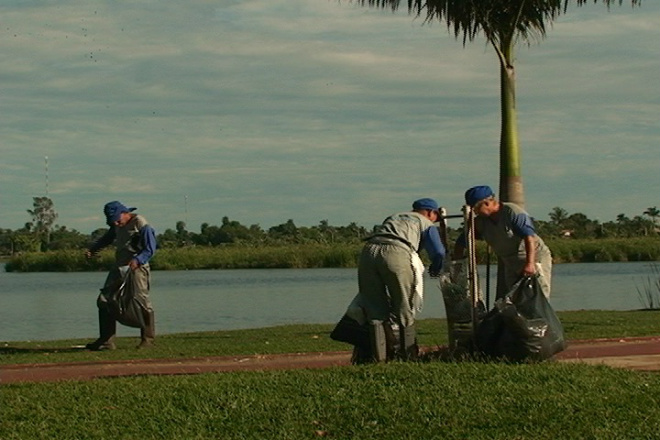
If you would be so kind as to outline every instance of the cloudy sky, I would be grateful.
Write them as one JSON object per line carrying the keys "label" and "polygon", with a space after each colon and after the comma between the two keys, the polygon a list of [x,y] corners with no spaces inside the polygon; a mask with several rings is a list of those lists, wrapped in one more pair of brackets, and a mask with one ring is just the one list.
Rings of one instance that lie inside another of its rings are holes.
{"label": "cloudy sky", "polygon": [[[359,224],[370,228],[392,212],[409,209],[413,199],[433,196],[452,213],[459,213],[465,188],[478,184],[498,185],[499,99],[499,67],[493,50],[480,38],[464,47],[440,23],[426,24],[406,13],[364,9],[344,0],[186,0],[87,1],[3,0],[0,12],[0,228],[18,229],[28,220],[33,196],[50,196],[59,214],[57,223],[86,233],[103,226],[102,205],[114,199],[137,207],[160,232],[182,219],[193,232],[203,223],[220,224],[223,215],[247,225],[258,224],[265,229],[293,219],[298,226],[313,226],[326,219],[333,225]],[[555,205],[603,221],[614,220],[618,214],[639,215],[650,206],[660,206],[660,2],[645,0],[640,8],[594,5],[571,9],[557,21],[541,44],[518,45],[517,62],[519,126],[527,210],[544,221]]]}

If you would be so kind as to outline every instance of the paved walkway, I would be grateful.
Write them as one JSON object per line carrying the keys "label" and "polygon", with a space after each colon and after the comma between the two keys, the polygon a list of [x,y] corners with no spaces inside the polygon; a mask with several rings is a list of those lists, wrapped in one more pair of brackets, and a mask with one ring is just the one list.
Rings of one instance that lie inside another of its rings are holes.
{"label": "paved walkway", "polygon": [[[350,365],[350,351],[335,352],[282,354],[278,355],[210,357],[190,359],[153,359],[122,361],[46,364],[30,364],[0,365],[0,384],[27,382],[49,382],[63,380],[89,380],[95,378],[143,375],[159,375],[192,374],[214,372],[312,368]],[[608,339],[584,341],[569,341],[567,349],[555,357],[560,362],[582,362],[592,364],[603,364],[613,367],[649,371],[660,371],[660,337],[644,338]]]}
{"label": "paved walkway", "polygon": [[608,339],[585,341],[570,341],[567,349],[556,356],[559,361],[566,362],[582,362],[592,364],[604,364],[612,367],[651,371],[660,371],[660,337],[645,337],[642,338]]}

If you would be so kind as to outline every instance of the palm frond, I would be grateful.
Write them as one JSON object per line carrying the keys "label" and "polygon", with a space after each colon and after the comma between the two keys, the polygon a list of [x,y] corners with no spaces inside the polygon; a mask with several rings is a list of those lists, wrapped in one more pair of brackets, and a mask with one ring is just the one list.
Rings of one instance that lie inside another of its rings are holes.
{"label": "palm frond", "polygon": [[[561,15],[565,13],[572,0],[408,0],[408,13],[419,17],[424,16],[424,22],[440,21],[445,23],[449,32],[458,40],[461,36],[464,46],[468,41],[472,41],[482,32],[488,41],[498,44],[506,44],[517,39],[530,43],[538,41],[545,37],[549,26]],[[362,6],[388,8],[394,11],[400,9],[401,0],[355,0]],[[573,0],[578,7],[591,2],[605,4],[608,8],[614,4],[623,4],[624,0]],[[641,5],[642,0],[628,0],[634,6]]]}

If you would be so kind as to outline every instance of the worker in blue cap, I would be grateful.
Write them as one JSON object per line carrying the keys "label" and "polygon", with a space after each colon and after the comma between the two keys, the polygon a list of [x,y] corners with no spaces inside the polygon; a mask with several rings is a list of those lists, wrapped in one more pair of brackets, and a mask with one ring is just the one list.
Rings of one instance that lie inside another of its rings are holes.
{"label": "worker in blue cap", "polygon": [[[483,185],[470,188],[465,193],[465,201],[473,210],[476,216],[475,221],[475,230],[477,237],[485,240],[491,247],[503,264],[506,287],[506,292],[497,292],[501,295],[506,294],[517,281],[523,276],[538,275],[539,283],[546,298],[550,297],[551,284],[552,256],[549,249],[541,238],[537,235],[531,218],[527,212],[515,203],[501,202],[496,199],[493,190],[488,186]],[[453,254],[454,259],[464,258],[466,244],[465,237],[462,233],[456,242]]]}
{"label": "worker in blue cap", "polygon": [[367,238],[359,259],[358,276],[359,292],[356,299],[363,310],[370,329],[371,352],[366,354],[354,351],[354,363],[384,361],[393,359],[412,360],[417,358],[418,354],[415,326],[415,313],[421,309],[423,297],[423,275],[425,268],[418,254],[425,249],[430,259],[429,274],[437,278],[442,268],[445,252],[438,230],[434,224],[440,218],[438,202],[430,198],[421,198],[412,203],[412,210],[391,215],[375,228],[373,234]]}
{"label": "worker in blue cap", "polygon": [[116,331],[117,318],[109,306],[108,300],[117,290],[117,286],[121,285],[126,271],[131,271],[130,276],[132,293],[139,304],[139,309],[142,314],[139,318],[139,324],[141,332],[141,341],[137,348],[147,348],[153,345],[155,337],[155,323],[154,312],[149,298],[150,286],[150,266],[149,262],[155,253],[157,245],[155,232],[142,215],[133,213],[137,208],[126,206],[118,201],[113,201],[106,204],[103,210],[109,230],[89,248],[85,255],[90,258],[102,249],[113,244],[115,245],[115,264],[108,274],[105,282],[97,301],[99,320],[100,335],[97,340],[86,345],[87,349],[95,351],[115,349],[114,339]]}

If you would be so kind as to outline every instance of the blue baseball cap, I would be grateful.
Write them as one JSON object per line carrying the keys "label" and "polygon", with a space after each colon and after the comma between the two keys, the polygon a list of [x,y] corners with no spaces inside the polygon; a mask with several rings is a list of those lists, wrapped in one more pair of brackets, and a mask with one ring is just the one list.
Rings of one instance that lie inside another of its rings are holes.
{"label": "blue baseball cap", "polygon": [[465,192],[465,201],[469,206],[473,207],[480,201],[490,197],[494,196],[493,190],[488,186],[482,185],[484,186],[476,186],[469,189]]}
{"label": "blue baseball cap", "polygon": [[127,207],[118,201],[113,201],[106,204],[103,210],[106,217],[106,221],[109,226],[113,226],[116,221],[118,221],[122,213],[127,212],[132,212],[138,208],[132,207]]}
{"label": "blue baseball cap", "polygon": [[422,198],[414,201],[412,206],[414,210],[420,210],[424,209],[428,210],[437,211],[439,210],[439,206],[437,202],[433,199],[429,198]]}

